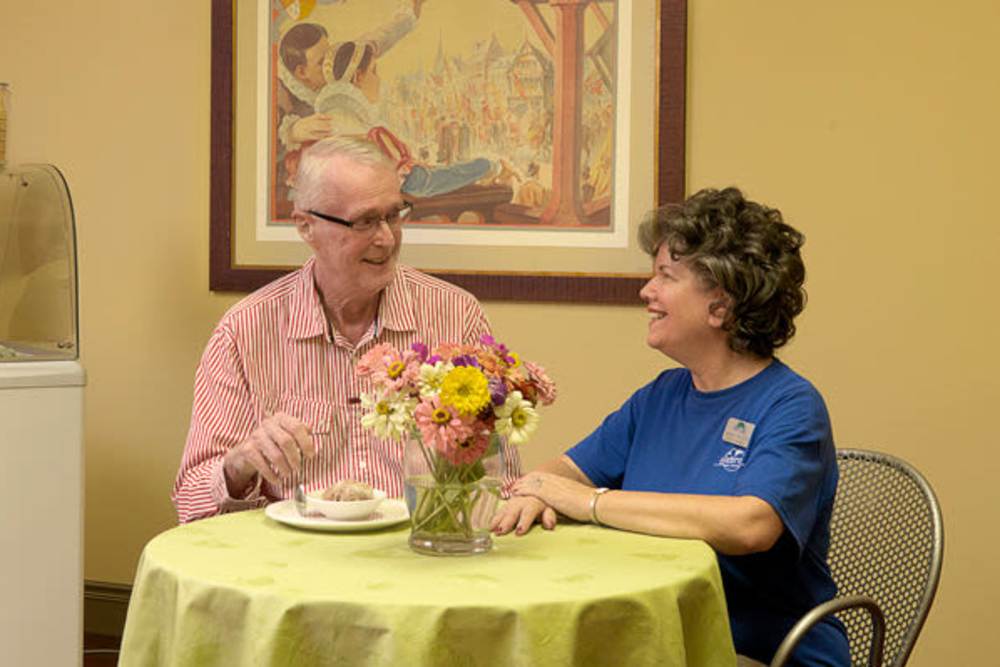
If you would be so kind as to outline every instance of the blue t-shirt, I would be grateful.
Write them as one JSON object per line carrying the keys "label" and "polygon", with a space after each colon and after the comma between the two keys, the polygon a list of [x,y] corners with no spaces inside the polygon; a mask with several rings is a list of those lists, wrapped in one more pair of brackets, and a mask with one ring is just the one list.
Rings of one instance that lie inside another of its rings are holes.
{"label": "blue t-shirt", "polygon": [[[631,396],[625,404],[567,454],[595,485],[634,491],[736,496],[753,495],[771,504],[786,528],[776,544],[766,552],[740,556],[718,555],[736,652],[768,663],[787,632],[811,608],[837,594],[826,561],[829,542],[829,524],[838,475],[830,422],[823,399],[811,384],[775,358],[767,368],[740,384],[717,392],[698,392],[687,369],[668,370]],[[847,636],[839,620],[828,618],[807,634],[794,655],[793,664],[838,667],[850,665]]]}

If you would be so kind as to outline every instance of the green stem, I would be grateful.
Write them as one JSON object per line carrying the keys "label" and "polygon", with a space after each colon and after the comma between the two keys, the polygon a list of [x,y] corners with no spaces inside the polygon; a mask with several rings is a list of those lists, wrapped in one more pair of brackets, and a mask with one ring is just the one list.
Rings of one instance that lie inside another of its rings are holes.
{"label": "green stem", "polygon": [[[433,458],[416,431],[411,435],[419,449],[426,463],[432,478],[436,480],[437,477],[435,468]],[[418,519],[422,514],[425,505],[429,502],[430,494],[420,492],[417,506],[414,511],[414,519]]]}
{"label": "green stem", "polygon": [[427,523],[433,518],[441,513],[443,509],[443,499],[436,495],[434,487],[428,487],[423,494],[426,499],[424,511],[419,514],[415,514],[415,518],[419,521],[421,526]]}
{"label": "green stem", "polygon": [[471,501],[467,487],[463,487],[462,492],[462,496],[464,507],[464,532],[467,537],[471,537],[473,532],[472,519],[472,508],[473,504]]}
{"label": "green stem", "polygon": [[[474,523],[473,510],[485,492],[493,493],[494,489],[483,489],[476,484],[486,474],[480,461],[472,464],[454,465],[424,444],[417,431],[411,434],[420,451],[429,472],[430,480],[421,480],[419,475],[412,480],[417,496],[412,519],[414,531],[462,533],[466,538],[474,535]],[[418,485],[419,481],[431,482],[428,487]]]}
{"label": "green stem", "polygon": [[434,496],[437,502],[427,502],[434,507],[428,515],[421,517],[419,513],[414,512],[414,531],[424,527],[435,517],[441,514],[442,510],[447,512],[451,521],[452,526],[458,527],[460,523],[458,517],[455,513],[452,506],[453,501],[447,498],[443,489],[436,484],[428,488],[426,495],[427,497]]}
{"label": "green stem", "polygon": [[416,520],[421,516],[425,510],[425,506],[428,501],[428,494],[422,492],[420,487],[415,483],[413,486],[416,497],[416,505],[413,514],[413,519]]}

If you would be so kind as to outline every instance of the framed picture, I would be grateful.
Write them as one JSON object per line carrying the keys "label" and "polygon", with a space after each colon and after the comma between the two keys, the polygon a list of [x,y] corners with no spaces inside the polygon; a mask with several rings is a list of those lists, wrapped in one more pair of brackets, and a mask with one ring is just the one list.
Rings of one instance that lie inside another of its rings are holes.
{"label": "framed picture", "polygon": [[335,134],[363,135],[376,142],[398,165],[404,196],[415,208],[404,228],[401,261],[466,288],[481,299],[607,303],[635,303],[650,262],[636,245],[635,227],[646,210],[684,196],[686,0],[551,0],[547,2],[494,0],[274,0],[212,0],[212,49],[210,289],[249,292],[301,265],[310,255],[290,221],[298,156],[313,142]]}

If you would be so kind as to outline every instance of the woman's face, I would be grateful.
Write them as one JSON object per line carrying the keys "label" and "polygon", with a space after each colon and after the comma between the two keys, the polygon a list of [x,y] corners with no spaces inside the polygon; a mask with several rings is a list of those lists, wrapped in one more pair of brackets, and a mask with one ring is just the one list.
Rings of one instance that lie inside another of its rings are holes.
{"label": "woman's face", "polygon": [[674,259],[667,245],[663,244],[659,249],[653,263],[653,276],[640,291],[641,298],[645,301],[650,318],[646,340],[647,344],[682,364],[689,365],[701,351],[721,340],[725,342],[725,334],[722,330],[723,318],[722,309],[717,306],[724,301],[724,294],[720,288],[707,288],[683,258]]}

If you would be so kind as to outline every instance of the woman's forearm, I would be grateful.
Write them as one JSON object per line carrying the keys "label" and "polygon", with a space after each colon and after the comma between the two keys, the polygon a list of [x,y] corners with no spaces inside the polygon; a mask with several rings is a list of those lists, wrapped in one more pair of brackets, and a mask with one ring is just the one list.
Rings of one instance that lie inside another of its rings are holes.
{"label": "woman's forearm", "polygon": [[[600,523],[611,527],[654,535],[703,540],[720,552],[730,556],[766,551],[776,542],[784,529],[781,519],[768,503],[754,496],[725,496],[613,490],[596,497],[595,514]],[[576,520],[587,521],[592,519],[590,511],[596,490],[593,483],[568,456],[562,455],[547,461],[517,482],[513,488],[515,495],[535,496],[558,511]]]}
{"label": "woman's forearm", "polygon": [[649,534],[683,538],[702,539],[722,554],[743,555],[767,550],[777,541],[783,530],[783,524],[774,509],[767,502],[752,496],[721,496],[628,491],[609,491],[598,498],[596,514],[601,523],[616,528]]}
{"label": "woman's forearm", "polygon": [[537,467],[533,472],[539,472],[555,474],[592,487],[593,483],[587,477],[573,462],[569,457],[564,454],[548,460]]}

